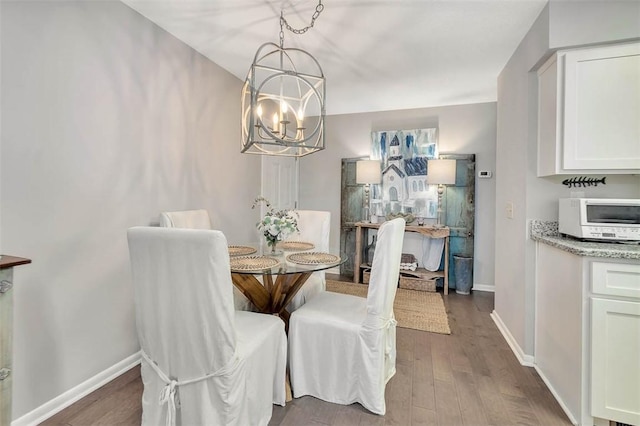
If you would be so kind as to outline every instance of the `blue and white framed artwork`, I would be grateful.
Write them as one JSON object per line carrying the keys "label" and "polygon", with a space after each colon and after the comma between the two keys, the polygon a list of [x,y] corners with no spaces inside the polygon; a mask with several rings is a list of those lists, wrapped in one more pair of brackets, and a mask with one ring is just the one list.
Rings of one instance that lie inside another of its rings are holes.
{"label": "blue and white framed artwork", "polygon": [[371,213],[382,216],[392,213],[411,213],[416,217],[435,218],[437,207],[437,186],[426,184],[427,166],[427,160],[437,158],[437,128],[425,129],[381,131],[372,132],[371,158],[381,160],[382,174],[382,185],[373,185],[371,189]]}

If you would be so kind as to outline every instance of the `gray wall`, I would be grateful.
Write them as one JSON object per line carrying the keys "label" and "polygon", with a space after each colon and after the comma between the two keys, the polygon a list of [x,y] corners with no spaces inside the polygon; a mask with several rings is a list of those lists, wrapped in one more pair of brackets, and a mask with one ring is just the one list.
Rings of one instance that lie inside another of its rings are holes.
{"label": "gray wall", "polygon": [[257,213],[250,208],[260,190],[260,157],[239,154],[240,127],[238,122],[240,81],[119,2],[5,2],[1,2],[2,103],[0,201],[2,252],[34,259],[32,264],[18,268],[15,273],[14,420],[138,351],[126,237],[126,228],[156,222],[159,211],[206,207],[216,225],[230,240],[247,241],[254,239]]}
{"label": "gray wall", "polygon": [[[532,356],[534,348],[535,243],[528,238],[528,223],[532,220],[557,220],[558,199],[571,196],[572,190],[561,184],[564,177],[536,178],[537,110],[537,68],[556,49],[630,39],[640,36],[640,2],[614,1],[569,2],[552,0],[544,9],[501,73],[498,79],[496,186],[495,312],[507,328],[522,354]],[[632,176],[609,175],[606,186],[580,189],[588,197],[601,197],[640,198],[640,177]],[[514,219],[506,219],[505,206],[509,200],[514,203]]]}
{"label": "gray wall", "polygon": [[[481,103],[477,104],[356,114],[333,115],[326,118],[326,150],[300,159],[300,207],[306,209],[330,210],[332,216],[330,245],[333,251],[339,250],[340,220],[340,191],[341,159],[368,156],[370,152],[371,131],[439,127],[439,151],[445,153],[476,154],[476,170],[495,170],[496,103]],[[474,264],[474,286],[490,290],[494,287],[494,256],[495,179],[476,179],[476,230]],[[407,234],[404,248],[422,258],[419,236]]]}
{"label": "gray wall", "polygon": [[[216,227],[223,230],[231,241],[254,240],[257,214],[249,208],[260,187],[260,157],[239,155],[240,128],[238,121],[240,82],[119,2],[0,2],[1,32],[0,246],[3,253],[33,258],[34,262],[15,271],[14,419],[21,416],[137,351],[125,229],[157,221],[159,211],[204,207],[210,211]],[[529,219],[556,219],[556,198],[570,194],[557,178],[535,178],[536,65],[555,48],[639,37],[637,21],[639,2],[559,2],[551,1],[499,77],[498,104],[490,103],[327,117],[327,150],[300,160],[300,208],[327,209],[332,212],[332,250],[339,250],[340,158],[368,155],[371,131],[436,126],[440,129],[440,152],[477,154],[477,170],[495,170],[494,180],[476,180],[476,223],[475,286],[496,286],[496,310],[525,353],[533,354],[533,245],[526,236]],[[638,177],[609,177],[607,186],[584,190],[590,196],[639,196]],[[515,219],[507,220],[503,210],[506,200],[515,202]]]}

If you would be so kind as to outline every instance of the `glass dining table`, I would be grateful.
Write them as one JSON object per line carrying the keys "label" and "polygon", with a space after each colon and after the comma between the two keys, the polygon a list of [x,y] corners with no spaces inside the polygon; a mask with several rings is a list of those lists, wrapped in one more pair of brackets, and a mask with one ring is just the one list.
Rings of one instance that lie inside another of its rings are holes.
{"label": "glass dining table", "polygon": [[[310,250],[296,250],[296,243],[291,243],[292,250],[286,249],[287,245],[283,245],[284,249],[278,248],[275,254],[268,249],[254,245],[240,246],[229,246],[231,273],[233,283],[249,300],[259,312],[277,315],[283,320],[287,331],[288,327],[290,314],[286,307],[300,290],[311,275],[315,272],[329,269],[340,265],[346,261],[346,257],[324,252]],[[299,247],[305,247],[302,242]],[[262,282],[257,278],[262,276]]]}

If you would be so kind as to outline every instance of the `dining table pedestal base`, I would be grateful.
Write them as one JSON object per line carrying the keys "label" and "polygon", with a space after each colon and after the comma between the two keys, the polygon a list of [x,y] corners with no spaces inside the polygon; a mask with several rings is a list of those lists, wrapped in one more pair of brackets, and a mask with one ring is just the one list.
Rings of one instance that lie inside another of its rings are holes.
{"label": "dining table pedestal base", "polygon": [[296,272],[298,273],[276,275],[275,282],[271,273],[262,274],[263,284],[254,275],[234,273],[231,274],[233,283],[247,298],[256,308],[261,313],[272,314],[280,317],[285,324],[285,331],[288,332],[290,312],[286,308],[287,306],[302,287],[312,273],[313,272]]}

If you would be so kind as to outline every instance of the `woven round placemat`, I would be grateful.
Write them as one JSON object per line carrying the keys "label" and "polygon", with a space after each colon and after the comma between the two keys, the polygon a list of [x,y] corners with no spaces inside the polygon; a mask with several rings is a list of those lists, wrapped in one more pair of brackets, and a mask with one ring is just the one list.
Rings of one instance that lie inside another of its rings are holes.
{"label": "woven round placemat", "polygon": [[277,247],[284,250],[299,251],[310,250],[316,247],[314,244],[308,242],[298,241],[286,241],[279,243]]}
{"label": "woven round placemat", "polygon": [[249,256],[245,257],[231,258],[230,263],[231,270],[240,271],[258,271],[271,268],[276,266],[279,264],[279,260],[271,257],[265,256]]}
{"label": "woven round placemat", "polygon": [[254,253],[257,251],[255,248],[247,246],[233,245],[229,245],[228,247],[229,255],[232,256],[249,255]]}
{"label": "woven round placemat", "polygon": [[334,263],[340,261],[340,257],[332,254],[320,252],[305,252],[303,253],[297,253],[291,254],[286,257],[287,260],[294,263],[301,264],[311,265],[318,264],[327,264]]}

